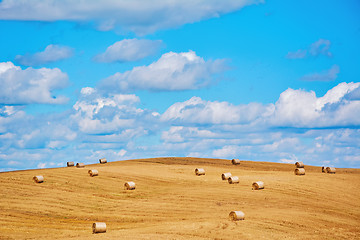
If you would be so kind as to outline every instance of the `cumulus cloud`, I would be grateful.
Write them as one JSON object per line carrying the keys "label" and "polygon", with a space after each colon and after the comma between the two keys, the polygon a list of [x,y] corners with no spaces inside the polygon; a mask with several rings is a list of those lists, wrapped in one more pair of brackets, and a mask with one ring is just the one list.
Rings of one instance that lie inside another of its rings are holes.
{"label": "cumulus cloud", "polygon": [[198,56],[193,51],[178,53],[170,52],[162,55],[160,59],[147,66],[134,67],[132,70],[122,73],[117,73],[103,80],[98,87],[106,91],[119,91],[121,92],[131,90],[169,91],[175,91],[193,89],[198,89],[209,85],[213,82],[215,75],[226,70],[227,68],[225,61],[220,59],[213,61],[210,60],[206,61],[202,58]]}
{"label": "cumulus cloud", "polygon": [[73,55],[73,51],[70,47],[51,44],[46,47],[44,51],[40,52],[34,54],[18,55],[15,57],[15,61],[21,65],[28,66],[37,66],[61,60],[71,57]]}
{"label": "cumulus cloud", "polygon": [[68,75],[57,68],[52,69],[44,68],[37,69],[29,68],[22,70],[19,66],[15,66],[12,62],[2,62],[0,65],[0,104],[25,104],[36,103],[59,104],[64,104],[68,99],[64,96],[54,96],[53,91],[59,89],[66,87],[68,83]]}
{"label": "cumulus cloud", "polygon": [[162,40],[157,40],[135,39],[125,39],[115,43],[107,48],[105,52],[98,55],[94,57],[94,60],[100,62],[126,62],[137,61],[149,56],[154,55],[158,51],[162,44]]}
{"label": "cumulus cloud", "polygon": [[330,51],[331,41],[326,39],[319,39],[319,40],[313,43],[306,49],[300,49],[294,52],[290,52],[289,51],[285,58],[292,59],[300,59],[312,56],[315,57],[322,55],[329,57],[332,57],[332,53]]}
{"label": "cumulus cloud", "polygon": [[301,78],[301,80],[308,81],[332,81],[336,80],[337,76],[340,71],[340,70],[339,66],[335,64],[330,69],[323,71],[319,73],[314,73],[306,75]]}
{"label": "cumulus cloud", "polygon": [[47,0],[43,1],[25,0],[21,1],[7,0],[3,0],[0,4],[0,19],[5,20],[20,20],[47,21],[66,20],[70,21],[83,22],[87,21],[91,22],[95,21],[101,30],[109,30],[118,27],[123,28],[141,34],[151,33],[160,29],[166,29],[180,26],[184,24],[196,22],[206,19],[217,17],[221,15],[239,10],[245,6],[262,2],[258,0],[228,0],[218,1],[196,0],[183,2],[175,1],[164,1],[160,0],[152,1],[141,0],[129,1],[106,0],[101,2],[95,1],[89,1],[85,4],[79,0],[69,0],[57,1]]}

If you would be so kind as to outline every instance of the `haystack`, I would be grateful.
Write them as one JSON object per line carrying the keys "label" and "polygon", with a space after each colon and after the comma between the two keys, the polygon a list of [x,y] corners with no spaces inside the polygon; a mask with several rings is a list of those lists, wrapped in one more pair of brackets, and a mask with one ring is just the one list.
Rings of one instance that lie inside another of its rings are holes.
{"label": "haystack", "polygon": [[125,189],[128,190],[134,190],[135,188],[135,183],[133,182],[126,182],[124,185]]}
{"label": "haystack", "polygon": [[294,172],[296,176],[297,175],[305,175],[305,169],[303,168],[296,168]]}
{"label": "haystack", "polygon": [[245,214],[241,211],[231,211],[229,215],[229,218],[233,221],[244,220],[245,218]]}
{"label": "haystack", "polygon": [[91,177],[96,176],[98,176],[98,170],[94,169],[90,170],[88,172]]}
{"label": "haystack", "polygon": [[295,165],[297,168],[304,168],[304,163],[302,162],[296,162]]}
{"label": "haystack", "polygon": [[261,181],[256,181],[258,182],[254,182],[252,185],[252,189],[257,190],[264,189],[264,183]]}
{"label": "haystack", "polygon": [[232,159],[232,164],[235,165],[240,165],[240,160],[238,159]]}
{"label": "haystack", "polygon": [[323,165],[322,168],[322,173],[326,173],[326,169]]}
{"label": "haystack", "polygon": [[67,162],[67,167],[71,167],[74,166],[74,162]]}
{"label": "haystack", "polygon": [[106,231],[106,223],[102,222],[95,222],[94,224],[93,222],[92,229],[93,233],[105,233]]}
{"label": "haystack", "polygon": [[335,174],[336,172],[336,168],[332,167],[326,167],[326,172],[329,173]]}
{"label": "haystack", "polygon": [[203,175],[205,175],[205,170],[202,168],[196,168],[195,170],[195,174],[198,176]]}
{"label": "haystack", "polygon": [[84,168],[85,166],[85,164],[83,163],[77,163],[76,166],[78,168]]}
{"label": "haystack", "polygon": [[104,164],[107,163],[107,159],[106,158],[102,158],[100,159],[99,160],[100,164]]}
{"label": "haystack", "polygon": [[229,184],[238,184],[239,182],[239,178],[236,176],[232,176],[228,178],[228,180]]}
{"label": "haystack", "polygon": [[42,183],[44,181],[44,177],[41,175],[37,176],[34,176],[33,179],[36,183]]}
{"label": "haystack", "polygon": [[233,175],[230,173],[223,173],[222,176],[222,180],[227,180]]}

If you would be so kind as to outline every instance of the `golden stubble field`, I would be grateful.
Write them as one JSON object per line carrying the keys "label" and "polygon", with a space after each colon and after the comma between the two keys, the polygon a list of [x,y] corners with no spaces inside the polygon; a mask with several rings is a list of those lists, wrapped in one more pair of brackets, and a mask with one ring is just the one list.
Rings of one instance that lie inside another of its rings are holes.
{"label": "golden stubble field", "polygon": [[[69,168],[43,169],[0,173],[0,239],[183,239],[360,239],[360,169],[338,169],[336,174],[321,173],[321,167],[305,166],[306,176],[296,176],[293,172],[296,166],[288,164],[242,161],[240,166],[233,166],[229,160],[190,158],[153,158],[88,165],[84,168]],[[232,185],[220,179],[223,172],[230,172],[240,178],[240,184]],[[107,223],[107,233],[92,234],[92,223],[98,221]],[[245,220],[234,222],[229,220],[228,215],[233,209],[245,212]],[[251,183],[259,180],[265,182],[265,189],[257,191],[252,190]],[[123,186],[126,181],[135,181],[137,190],[126,191]],[[194,171],[199,166],[206,170],[206,176],[195,176]],[[38,185],[31,178],[36,175],[43,175],[46,180]],[[97,169],[100,175],[92,178],[87,173],[89,169]]]}

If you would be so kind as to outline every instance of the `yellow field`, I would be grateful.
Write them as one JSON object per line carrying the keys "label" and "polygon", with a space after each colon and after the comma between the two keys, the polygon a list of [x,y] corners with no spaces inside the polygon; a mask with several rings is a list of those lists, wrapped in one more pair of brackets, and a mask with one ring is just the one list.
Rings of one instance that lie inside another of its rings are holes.
{"label": "yellow field", "polygon": [[[67,168],[45,169],[0,173],[0,239],[193,239],[360,239],[360,169],[338,169],[336,174],[323,174],[320,167],[305,166],[306,176],[296,176],[293,172],[296,166],[288,164],[242,161],[240,166],[235,166],[228,160],[189,158],[156,158],[114,162],[103,164],[88,165],[84,168]],[[220,179],[223,172],[231,172],[233,176],[239,176],[240,184],[232,185]],[[92,223],[98,221],[107,223],[107,233],[92,234]],[[229,220],[228,215],[233,209],[245,212],[245,220],[234,222]],[[252,190],[251,183],[259,180],[265,182],[265,189],[256,191]],[[135,181],[136,189],[132,191],[123,190],[125,181]],[[194,171],[199,166],[206,170],[206,176],[195,176]],[[43,175],[46,180],[38,185],[31,178],[36,175]],[[100,175],[92,178],[87,173],[89,169],[97,169]]]}

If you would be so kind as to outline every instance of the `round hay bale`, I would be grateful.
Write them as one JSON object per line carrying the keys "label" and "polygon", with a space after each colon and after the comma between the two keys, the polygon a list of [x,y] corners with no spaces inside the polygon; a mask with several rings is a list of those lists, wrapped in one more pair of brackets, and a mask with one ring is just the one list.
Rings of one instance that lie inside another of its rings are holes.
{"label": "round hay bale", "polygon": [[221,177],[222,177],[222,180],[227,180],[233,175],[230,173],[223,173]]}
{"label": "round hay bale", "polygon": [[322,173],[326,173],[326,169],[323,165],[322,168]]}
{"label": "round hay bale", "polygon": [[98,170],[94,169],[90,170],[88,172],[91,177],[96,176],[98,176]]}
{"label": "round hay bale", "polygon": [[232,176],[228,178],[228,180],[229,184],[238,184],[239,182],[239,178],[236,176]]}
{"label": "round hay bale", "polygon": [[256,181],[258,182],[254,182],[252,185],[252,189],[257,190],[264,189],[264,183],[261,181]]}
{"label": "round hay bale", "polygon": [[234,221],[243,220],[245,219],[245,214],[241,211],[231,211],[229,215],[230,220]]}
{"label": "round hay bale", "polygon": [[302,162],[296,162],[295,165],[297,168],[304,168],[304,163]]}
{"label": "round hay bale", "polygon": [[233,165],[240,165],[240,160],[238,159],[233,159],[231,160]]}
{"label": "round hay bale", "polygon": [[305,169],[303,168],[296,168],[294,172],[296,176],[297,175],[305,175]]}
{"label": "round hay bale", "polygon": [[102,158],[100,159],[99,160],[100,164],[104,164],[107,163],[107,159],[106,158]]}
{"label": "round hay bale", "polygon": [[74,162],[67,162],[67,167],[73,167],[74,166]]}
{"label": "round hay bale", "polygon": [[332,167],[326,167],[326,172],[329,173],[335,174],[336,172],[336,168]]}
{"label": "round hay bale", "polygon": [[92,224],[92,229],[93,233],[105,233],[106,231],[106,223],[102,222],[96,222]]}
{"label": "round hay bale", "polygon": [[202,168],[196,168],[195,170],[195,174],[198,176],[203,175],[205,175],[205,170]]}
{"label": "round hay bale", "polygon": [[85,164],[83,163],[77,163],[76,166],[78,168],[84,168],[85,166]]}
{"label": "round hay bale", "polygon": [[126,182],[124,185],[125,189],[128,190],[134,190],[136,185],[135,184],[134,182]]}
{"label": "round hay bale", "polygon": [[37,175],[39,176],[34,176],[33,179],[36,183],[42,183],[44,181],[44,177],[41,175]]}

